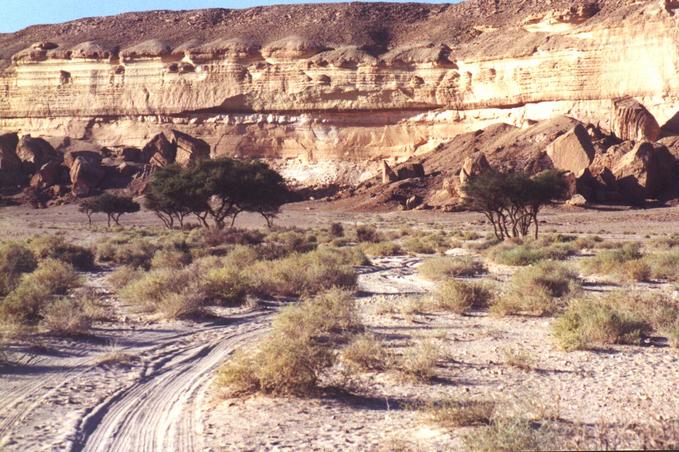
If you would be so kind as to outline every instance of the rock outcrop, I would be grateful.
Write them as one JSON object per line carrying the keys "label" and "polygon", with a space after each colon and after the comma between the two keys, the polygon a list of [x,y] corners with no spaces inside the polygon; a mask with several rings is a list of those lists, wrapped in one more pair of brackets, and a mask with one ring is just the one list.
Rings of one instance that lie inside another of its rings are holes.
{"label": "rock outcrop", "polygon": [[[676,115],[679,98],[679,60],[667,56],[679,54],[679,19],[672,2],[604,0],[597,1],[472,0],[450,5],[358,3],[274,6],[255,9],[136,13],[38,27],[0,36],[0,130],[38,136],[68,136],[101,147],[143,146],[159,133],[176,130],[207,142],[213,154],[263,158],[282,162],[298,159],[300,165],[317,165],[318,171],[288,171],[303,182],[325,179],[333,164],[338,177],[348,172],[336,170],[349,162],[373,162],[374,175],[383,159],[400,161],[430,151],[455,136],[500,123],[523,127],[563,114],[611,131],[624,140],[655,140],[658,128]],[[620,100],[613,116],[610,102],[628,95],[646,106],[644,110]],[[162,152],[149,156],[157,166],[173,159]],[[186,160],[181,147],[177,162]]]}
{"label": "rock outcrop", "polygon": [[547,154],[550,158],[555,168],[571,172],[576,175],[588,168],[592,161],[595,153],[594,148],[587,130],[581,125],[577,125],[575,128],[569,131],[550,144],[547,148]]}
{"label": "rock outcrop", "polygon": [[634,99],[629,98],[618,99],[613,101],[613,106],[611,122],[612,132],[622,140],[643,141],[641,140],[655,141],[659,139],[661,132],[660,127],[654,116],[640,103]]}

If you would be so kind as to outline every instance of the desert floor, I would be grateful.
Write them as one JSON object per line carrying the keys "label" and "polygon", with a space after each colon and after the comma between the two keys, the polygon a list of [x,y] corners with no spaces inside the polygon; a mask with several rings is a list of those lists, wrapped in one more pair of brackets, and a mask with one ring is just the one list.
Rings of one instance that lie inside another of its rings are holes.
{"label": "desert floor", "polygon": [[[107,268],[83,276],[110,310],[111,320],[97,323],[89,336],[71,340],[42,335],[3,344],[8,361],[0,367],[0,449],[10,451],[43,450],[181,451],[206,450],[464,450],[463,436],[473,431],[472,427],[444,428],[433,423],[419,407],[430,401],[446,399],[494,401],[504,411],[552,419],[584,436],[590,433],[600,447],[614,448],[654,444],[653,431],[679,427],[679,349],[668,347],[664,338],[656,338],[641,346],[611,346],[601,350],[565,352],[555,347],[550,327],[553,318],[495,317],[483,312],[461,315],[412,308],[413,303],[430,294],[434,285],[418,276],[417,267],[427,256],[373,257],[371,265],[360,267],[357,297],[364,324],[396,354],[422,341],[434,342],[441,351],[434,380],[427,382],[405,381],[393,370],[356,373],[340,388],[333,385],[333,375],[327,375],[327,390],[307,399],[260,396],[227,399],[212,382],[217,369],[235,351],[264,336],[280,303],[265,300],[243,308],[215,308],[202,320],[164,321],[135,313],[117,299],[107,280]],[[548,210],[543,216],[543,231],[599,235],[610,240],[643,240],[679,231],[679,206],[644,210]],[[380,227],[433,227],[456,228],[485,233],[489,230],[481,215],[466,213],[403,212],[375,214],[330,210],[324,203],[302,203],[286,207],[276,223],[281,226],[321,227],[333,222],[370,223]],[[109,235],[98,218],[96,228],[90,230],[74,205],[44,210],[11,207],[0,209],[0,237],[24,238],[43,233],[62,235],[80,244],[91,245]],[[630,288],[662,292],[677,299],[676,286],[659,282],[624,284],[593,278],[583,281],[587,292]],[[497,284],[505,282],[515,269],[493,264],[481,279]],[[122,218],[123,227],[160,226],[152,214],[142,213]],[[243,216],[240,227],[262,227],[258,218]],[[527,356],[523,367],[510,364],[509,355]],[[474,254],[470,249],[456,249],[447,254]],[[570,447],[579,447],[575,437]]]}

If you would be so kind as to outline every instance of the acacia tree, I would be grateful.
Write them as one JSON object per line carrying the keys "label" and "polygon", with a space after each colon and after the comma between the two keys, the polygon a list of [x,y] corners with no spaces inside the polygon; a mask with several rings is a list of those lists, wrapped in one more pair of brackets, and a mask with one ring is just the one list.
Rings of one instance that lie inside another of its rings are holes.
{"label": "acacia tree", "polygon": [[174,164],[157,170],[149,185],[145,194],[144,206],[155,213],[161,220],[167,228],[173,229],[176,221],[182,229],[184,225],[184,219],[196,209],[204,211],[207,200],[201,202],[191,196],[196,190],[196,184],[180,166]]}
{"label": "acacia tree", "polygon": [[116,225],[120,225],[119,219],[123,214],[130,213],[134,213],[140,211],[140,204],[128,197],[120,196],[104,193],[96,197],[83,201],[80,206],[80,210],[86,213],[91,226],[91,216],[95,213],[103,213],[107,214],[108,227],[110,227],[112,220]]}
{"label": "acacia tree", "polygon": [[493,171],[486,172],[471,178],[463,188],[467,207],[472,210],[481,212],[486,216],[493,226],[496,237],[502,241],[506,238],[527,236],[533,225],[535,239],[539,234],[538,214],[542,208],[562,196],[565,189],[565,182],[561,172],[554,170],[548,170],[531,177],[522,172],[517,172],[505,174]]}

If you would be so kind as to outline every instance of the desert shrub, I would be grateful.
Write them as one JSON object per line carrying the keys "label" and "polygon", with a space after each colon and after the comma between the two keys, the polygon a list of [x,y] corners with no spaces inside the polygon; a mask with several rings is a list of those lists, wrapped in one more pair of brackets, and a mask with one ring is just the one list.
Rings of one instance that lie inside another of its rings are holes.
{"label": "desert shrub", "polygon": [[22,275],[33,271],[37,266],[37,262],[34,255],[31,250],[24,246],[16,243],[4,243],[0,245],[0,297],[1,297],[12,291],[18,284]]}
{"label": "desert shrub", "polygon": [[343,225],[340,223],[332,223],[330,226],[329,231],[332,236],[337,238],[344,237],[344,233],[345,234]]}
{"label": "desert shrub", "polygon": [[509,366],[524,370],[528,370],[533,368],[533,363],[534,361],[532,355],[527,350],[521,349],[512,348],[504,349],[503,355],[503,359],[505,364]]}
{"label": "desert shrub", "polygon": [[44,235],[33,238],[28,242],[28,246],[38,259],[56,259],[65,262],[82,271],[91,270],[94,266],[94,254],[90,249],[66,242],[64,238],[51,235]]}
{"label": "desert shrub", "polygon": [[226,230],[214,228],[205,228],[203,229],[197,229],[191,233],[198,236],[199,242],[208,247],[215,247],[227,244],[246,245],[256,245],[262,243],[267,235],[258,230],[250,229],[241,229],[235,228]]}
{"label": "desert shrub", "polygon": [[526,418],[518,417],[495,417],[491,421],[489,427],[484,427],[469,433],[462,438],[466,449],[473,452],[501,452],[532,450],[556,450],[560,447],[554,443],[553,433],[546,427]]}
{"label": "desert shrub", "polygon": [[441,350],[437,343],[432,340],[422,340],[414,346],[405,350],[398,363],[398,368],[406,378],[414,381],[425,382],[432,380],[435,376],[438,362],[441,357]]}
{"label": "desert shrub", "polygon": [[381,238],[377,228],[371,225],[357,225],[355,232],[357,242],[377,242],[381,241]]}
{"label": "desert shrub", "polygon": [[270,336],[259,342],[254,349],[238,353],[220,369],[218,380],[218,384],[228,387],[233,394],[245,394],[260,392],[282,395],[290,394],[307,395],[314,391],[323,371],[334,364],[336,357],[329,334],[339,335],[356,326],[357,316],[351,293],[337,289],[333,290],[305,300],[300,304],[289,306],[279,313],[274,320]]}
{"label": "desert shrub", "polygon": [[211,304],[230,305],[240,305],[245,301],[250,289],[250,282],[243,276],[242,267],[234,263],[229,263],[222,266],[210,269],[205,274],[201,283],[205,296]]}
{"label": "desert shrub", "polygon": [[503,242],[488,249],[487,254],[490,259],[498,264],[514,266],[527,266],[547,259],[562,260],[575,253],[575,249],[567,244],[555,244],[543,246],[536,242],[517,243],[507,242]]}
{"label": "desert shrub", "polygon": [[160,249],[155,252],[150,264],[151,268],[156,269],[162,268],[175,269],[181,269],[190,264],[192,259],[191,254],[184,251],[169,249]]}
{"label": "desert shrub", "polygon": [[421,275],[430,280],[439,281],[455,277],[468,277],[477,275],[485,272],[485,267],[481,262],[469,257],[439,257],[425,260],[419,267],[418,270]]}
{"label": "desert shrub", "polygon": [[284,253],[283,255],[289,255],[293,253],[306,253],[315,250],[318,245],[317,238],[313,235],[308,234],[305,232],[291,230],[289,231],[283,231],[270,234],[267,241],[277,244],[281,247]]}
{"label": "desert shrub", "polygon": [[595,256],[583,260],[582,264],[582,268],[585,273],[590,274],[610,275],[633,281],[641,281],[647,279],[651,273],[651,269],[646,262],[644,262],[640,244],[638,243],[627,243],[619,245],[619,247],[602,251]]}
{"label": "desert shrub", "polygon": [[438,308],[454,312],[458,314],[463,314],[475,309],[479,309],[487,307],[492,297],[492,292],[485,286],[478,283],[470,283],[452,280],[440,283],[437,287],[433,297],[433,301]]}
{"label": "desert shrub", "polygon": [[566,350],[585,350],[613,344],[634,344],[639,343],[640,337],[649,332],[650,326],[645,322],[617,308],[615,304],[599,299],[578,299],[571,302],[566,310],[553,324],[553,332],[558,345]]}
{"label": "desert shrub", "polygon": [[603,297],[604,302],[612,306],[625,317],[636,319],[647,324],[657,333],[669,334],[670,330],[677,325],[679,318],[679,301],[671,297],[664,294],[651,292],[647,293],[643,293],[627,291],[616,291],[610,293]]}
{"label": "desert shrub", "polygon": [[373,333],[365,333],[355,336],[350,343],[342,350],[342,360],[351,368],[361,370],[377,370],[385,368],[388,360],[388,354],[382,342]]}
{"label": "desert shrub", "polygon": [[447,398],[442,400],[428,403],[420,410],[424,417],[430,421],[442,427],[451,429],[461,427],[490,425],[495,409],[495,403],[488,401],[479,401],[467,400],[461,401],[450,398]]}
{"label": "desert shrub", "polygon": [[423,239],[418,237],[412,237],[407,239],[402,242],[403,247],[408,253],[417,254],[434,254],[436,251],[434,244]]}
{"label": "desert shrub", "polygon": [[252,282],[255,292],[263,296],[297,296],[316,293],[335,286],[349,288],[354,288],[358,277],[352,266],[345,263],[350,256],[336,249],[323,248],[316,251],[304,254],[294,254],[286,258],[269,262],[259,262],[245,269],[244,274]]}
{"label": "desert shrub", "polygon": [[252,246],[241,245],[237,245],[228,252],[228,254],[221,260],[225,266],[232,265],[238,266],[242,268],[253,264],[261,259],[258,249]]}
{"label": "desert shrub", "polygon": [[158,246],[154,244],[150,241],[142,238],[136,238],[131,240],[116,238],[102,243],[96,249],[97,259],[102,262],[109,262],[118,265],[127,265],[136,268],[142,268],[147,270],[150,268],[153,257],[158,249]]}
{"label": "desert shrub", "polygon": [[571,296],[578,291],[579,287],[577,274],[568,267],[560,263],[552,261],[544,261],[537,264],[518,271],[513,275],[507,292],[497,297],[491,307],[491,312],[501,315],[519,314],[540,316],[551,314],[558,311],[565,302],[565,298]]}
{"label": "desert shrub", "polygon": [[675,233],[670,235],[659,238],[653,241],[653,245],[657,248],[662,249],[669,250],[679,246],[679,234]]}
{"label": "desert shrub", "polygon": [[404,254],[403,249],[397,244],[393,242],[380,242],[376,243],[369,243],[362,247],[366,254],[372,256],[396,256]]}
{"label": "desert shrub", "polygon": [[84,334],[90,327],[93,319],[88,315],[83,305],[79,299],[69,298],[60,298],[46,304],[41,310],[41,315],[42,319],[40,323],[41,327],[50,332],[55,334],[67,336],[75,336]]}
{"label": "desert shrub", "polygon": [[134,280],[139,278],[143,275],[144,271],[125,265],[117,268],[112,272],[111,272],[107,278],[107,281],[117,290],[121,289],[132,282]]}
{"label": "desert shrub", "polygon": [[79,283],[79,278],[71,265],[52,259],[46,259],[40,263],[34,272],[23,275],[19,283],[0,303],[0,318],[6,323],[22,325],[35,325],[40,319],[40,311],[57,295],[64,295],[68,289],[76,287]]}
{"label": "desert shrub", "polygon": [[179,318],[191,316],[200,312],[205,304],[205,295],[201,287],[197,286],[197,277],[191,268],[180,271],[165,269],[152,270],[146,273],[141,277],[134,280],[122,289],[119,294],[121,299],[145,312],[157,312],[168,318]]}
{"label": "desert shrub", "polygon": [[653,278],[675,282],[679,281],[679,248],[667,252],[647,255],[644,260],[648,266],[650,275]]}

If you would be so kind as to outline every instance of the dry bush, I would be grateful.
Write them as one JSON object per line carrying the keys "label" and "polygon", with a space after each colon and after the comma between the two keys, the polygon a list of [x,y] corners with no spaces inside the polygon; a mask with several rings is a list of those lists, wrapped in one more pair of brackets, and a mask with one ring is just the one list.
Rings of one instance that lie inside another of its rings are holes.
{"label": "dry bush", "polygon": [[440,281],[455,277],[469,277],[478,275],[487,271],[482,263],[470,257],[438,257],[430,259],[424,261],[418,268],[419,273],[427,279],[434,281]]}
{"label": "dry bush", "polygon": [[147,239],[140,238],[117,237],[104,242],[97,246],[96,251],[97,259],[102,262],[109,262],[118,265],[125,265],[137,268],[142,268],[147,270],[150,268],[152,259],[159,247]]}
{"label": "dry bush", "polygon": [[284,231],[277,231],[270,234],[267,238],[267,243],[270,245],[274,245],[278,251],[278,255],[275,257],[284,257],[296,253],[307,253],[314,250],[318,247],[318,242],[316,236],[303,231],[289,230]]}
{"label": "dry bush", "polygon": [[436,251],[434,244],[423,239],[419,237],[411,237],[407,239],[402,241],[402,245],[405,251],[411,254],[434,254]]}
{"label": "dry bush", "polygon": [[113,287],[114,289],[119,290],[129,284],[133,281],[143,276],[144,271],[127,265],[124,265],[117,268],[112,272],[108,275],[107,280]]}
{"label": "dry bush", "polygon": [[566,299],[579,291],[578,275],[564,264],[552,261],[543,261],[538,264],[519,270],[513,275],[507,292],[495,298],[491,308],[491,312],[498,315],[511,315],[516,314],[540,316],[553,314],[562,308]]}
{"label": "dry bush", "polygon": [[251,284],[243,274],[242,267],[232,263],[229,263],[209,270],[203,275],[201,283],[204,294],[211,304],[228,305],[233,306],[240,305],[244,303],[251,288]]}
{"label": "dry bush", "polygon": [[38,265],[34,255],[30,249],[18,243],[2,243],[0,246],[0,298],[13,290],[19,282],[22,275],[34,271]]}
{"label": "dry bush", "polygon": [[644,260],[648,266],[650,275],[652,278],[675,282],[679,281],[679,248],[664,253],[652,254],[646,256]]}
{"label": "dry bush", "polygon": [[622,279],[630,281],[642,281],[648,279],[651,273],[651,269],[647,263],[643,260],[640,243],[627,243],[615,248],[601,251],[597,255],[584,260],[581,265],[584,272],[590,274],[610,275]]}
{"label": "dry bush", "polygon": [[420,382],[426,382],[430,381],[435,377],[437,366],[442,354],[440,346],[436,341],[429,339],[418,342],[415,346],[407,348],[397,363],[398,369],[407,379]]}
{"label": "dry bush", "polygon": [[559,346],[568,351],[575,350],[586,350],[613,344],[638,344],[642,335],[648,334],[651,328],[649,324],[642,319],[634,316],[629,312],[622,310],[609,300],[603,299],[576,299],[571,302],[566,310],[553,324],[553,333]]}
{"label": "dry bush", "polygon": [[154,254],[150,264],[152,269],[160,269],[164,268],[169,269],[174,269],[178,270],[183,268],[190,264],[192,260],[191,254],[185,251],[174,249],[159,249]]}
{"label": "dry bush", "polygon": [[393,242],[380,242],[376,243],[368,243],[362,247],[366,254],[370,256],[397,256],[405,254],[402,248],[397,244]]}
{"label": "dry bush", "polygon": [[577,250],[570,244],[559,243],[548,245],[543,245],[538,242],[517,243],[509,241],[506,241],[487,249],[487,256],[493,261],[499,264],[513,266],[525,266],[537,263],[546,259],[562,260],[576,253]]}
{"label": "dry bush", "polygon": [[297,305],[289,306],[279,313],[274,320],[270,336],[260,341],[254,349],[240,352],[224,365],[219,372],[218,383],[228,388],[233,395],[241,395],[259,392],[281,395],[293,394],[303,396],[311,394],[316,388],[322,372],[334,364],[336,357],[334,346],[344,338],[346,333],[357,327],[357,313],[353,298],[351,293],[340,289],[332,289]]}
{"label": "dry bush", "polygon": [[70,264],[75,268],[82,271],[90,270],[94,268],[94,253],[88,248],[68,243],[61,237],[50,235],[45,235],[32,238],[28,243],[28,246],[39,260],[48,259],[55,259]]}
{"label": "dry bush", "polygon": [[495,409],[495,403],[490,401],[458,400],[448,398],[440,401],[427,403],[424,407],[420,409],[421,414],[428,420],[442,427],[450,429],[461,427],[479,426],[490,425]]}
{"label": "dry bush", "polygon": [[440,283],[437,287],[433,297],[434,304],[437,308],[457,313],[458,314],[464,314],[472,310],[486,308],[489,304],[493,296],[492,292],[484,285],[477,283],[471,283],[460,281],[451,280]]}
{"label": "dry bush", "polygon": [[672,341],[673,333],[679,325],[679,301],[667,295],[655,292],[641,293],[626,291],[617,291],[606,295],[603,299],[606,303],[614,307],[616,311],[629,318],[635,319],[648,325],[655,333],[666,335],[671,343]]}
{"label": "dry bush", "polygon": [[226,256],[222,259],[222,263],[226,266],[233,265],[239,266],[242,268],[253,264],[262,258],[255,247],[244,245],[237,245],[230,250]]}
{"label": "dry bush", "polygon": [[92,323],[92,319],[87,313],[84,305],[81,299],[75,298],[60,298],[46,304],[41,310],[41,317],[40,326],[49,332],[54,334],[66,336],[76,336],[84,334],[88,331]]}
{"label": "dry bush", "polygon": [[372,370],[380,370],[385,368],[389,360],[389,355],[382,342],[373,333],[364,333],[354,337],[351,341],[342,351],[341,358],[350,368],[363,371]]}
{"label": "dry bush", "polygon": [[361,242],[378,242],[382,240],[381,234],[378,232],[377,228],[371,225],[358,225],[355,230],[355,235],[356,241]]}
{"label": "dry bush", "polygon": [[294,254],[283,259],[269,262],[259,262],[244,270],[245,277],[252,282],[255,292],[262,296],[297,296],[316,293],[335,286],[347,288],[353,288],[357,280],[357,274],[353,267],[346,262],[354,258],[337,249],[323,248],[313,252],[302,254]]}
{"label": "dry bush", "polygon": [[344,237],[344,233],[345,234],[343,225],[340,223],[332,223],[329,228],[329,232],[333,237],[337,238]]}

